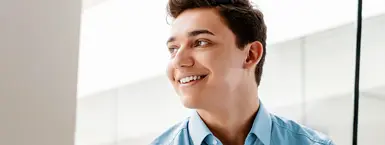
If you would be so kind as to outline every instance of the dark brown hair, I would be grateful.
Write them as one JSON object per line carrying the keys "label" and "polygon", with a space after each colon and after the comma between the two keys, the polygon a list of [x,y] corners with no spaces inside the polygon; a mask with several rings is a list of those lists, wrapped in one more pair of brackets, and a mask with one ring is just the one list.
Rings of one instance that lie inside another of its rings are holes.
{"label": "dark brown hair", "polygon": [[263,53],[260,61],[257,65],[255,71],[255,80],[258,85],[260,84],[266,52],[266,26],[264,21],[262,12],[259,10],[253,7],[249,0],[226,0],[229,2],[225,3],[220,1],[227,1],[225,0],[169,0],[167,8],[168,12],[173,18],[177,18],[180,14],[186,10],[190,9],[201,8],[216,8],[226,24],[229,28],[236,36],[236,44],[238,48],[242,49],[246,45],[252,42],[257,41],[261,42],[263,46]]}

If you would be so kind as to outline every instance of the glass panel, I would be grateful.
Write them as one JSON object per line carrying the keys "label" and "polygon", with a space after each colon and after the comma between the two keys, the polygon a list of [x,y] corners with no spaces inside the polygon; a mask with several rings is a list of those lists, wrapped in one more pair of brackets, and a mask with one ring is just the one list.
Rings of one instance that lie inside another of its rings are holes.
{"label": "glass panel", "polygon": [[306,115],[306,121],[304,124],[318,129],[329,135],[337,145],[346,145],[351,144],[352,133],[352,123],[353,109],[352,92],[354,76],[354,70],[355,46],[355,36],[356,32],[355,25],[352,23],[346,24],[311,35],[303,39],[304,43],[305,59],[305,97],[307,104],[305,105]]}
{"label": "glass panel", "polygon": [[385,125],[382,124],[385,122],[384,112],[385,114],[385,48],[385,26],[385,8],[380,5],[385,5],[385,1],[381,0],[363,0],[363,16],[362,35],[361,54],[360,89],[361,95],[359,108],[358,145],[364,145],[368,144],[375,145],[381,145],[385,144]]}
{"label": "glass panel", "polygon": [[[356,16],[356,5],[350,1],[325,1],[315,0],[309,1],[301,0],[282,2],[272,1],[270,0],[262,5],[267,20],[267,24],[270,32],[268,38],[278,39],[278,41],[270,41],[268,49],[266,64],[264,72],[264,76],[261,88],[261,97],[263,101],[267,100],[269,108],[276,114],[299,122],[309,127],[324,133],[331,137],[335,144],[342,145],[347,145],[351,144],[352,132],[353,106],[352,93],[354,76],[355,40],[356,29],[354,23]],[[293,36],[288,39],[281,38],[284,36]],[[297,7],[300,2],[302,7]],[[345,11],[340,11],[342,6]]]}

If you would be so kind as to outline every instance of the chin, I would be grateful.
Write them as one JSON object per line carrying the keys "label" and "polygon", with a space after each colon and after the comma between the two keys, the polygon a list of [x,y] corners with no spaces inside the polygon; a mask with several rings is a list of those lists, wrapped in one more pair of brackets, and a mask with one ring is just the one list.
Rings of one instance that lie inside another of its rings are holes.
{"label": "chin", "polygon": [[195,97],[189,96],[181,96],[181,101],[184,107],[188,108],[189,109],[196,109],[201,108],[203,104],[203,100],[200,99]]}

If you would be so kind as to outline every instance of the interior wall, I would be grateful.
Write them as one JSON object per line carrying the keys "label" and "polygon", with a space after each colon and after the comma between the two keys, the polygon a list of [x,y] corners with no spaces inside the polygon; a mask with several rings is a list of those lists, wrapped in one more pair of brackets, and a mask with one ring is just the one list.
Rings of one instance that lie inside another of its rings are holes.
{"label": "interior wall", "polygon": [[81,0],[36,0],[32,1],[22,0],[6,0],[0,2],[0,117],[0,145],[74,145],[76,102],[77,73],[78,59]]}

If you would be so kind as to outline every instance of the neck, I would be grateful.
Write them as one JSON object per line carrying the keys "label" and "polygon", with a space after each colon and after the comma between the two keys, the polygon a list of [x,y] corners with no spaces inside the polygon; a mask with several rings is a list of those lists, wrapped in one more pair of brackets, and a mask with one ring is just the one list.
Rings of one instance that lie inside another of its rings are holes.
{"label": "neck", "polygon": [[257,111],[259,107],[259,101],[257,96],[257,92],[253,93],[247,92],[246,94],[239,96],[228,97],[231,98],[237,98],[227,102],[218,106],[213,107],[209,109],[199,109],[197,110],[202,119],[211,131],[222,143],[227,144],[243,144],[251,128]]}

